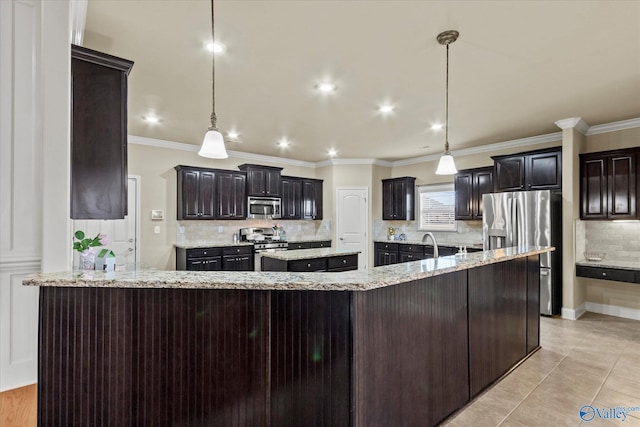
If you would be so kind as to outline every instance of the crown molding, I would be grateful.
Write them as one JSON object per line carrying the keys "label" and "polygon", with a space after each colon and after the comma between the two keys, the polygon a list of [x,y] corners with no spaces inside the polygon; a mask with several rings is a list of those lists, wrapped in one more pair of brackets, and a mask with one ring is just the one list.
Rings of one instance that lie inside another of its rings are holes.
{"label": "crown molding", "polygon": [[355,158],[350,159],[330,159],[314,163],[316,167],[323,167],[337,165],[375,165],[389,167],[393,167],[393,162],[389,161],[381,160],[377,159]]}
{"label": "crown molding", "polygon": [[587,131],[586,135],[592,135],[611,132],[623,130],[627,129],[640,128],[640,118],[631,119],[604,124],[591,126]]}
{"label": "crown molding", "polygon": [[571,118],[559,120],[554,123],[561,129],[568,129],[575,128],[576,130],[584,135],[586,135],[590,127],[582,118],[578,117],[574,118]]}
{"label": "crown molding", "polygon": [[[556,132],[548,134],[495,143],[457,150],[451,152],[453,157],[460,157],[482,153],[491,152],[509,148],[528,146],[563,140],[561,132]],[[439,160],[441,153],[409,159],[398,160],[393,162],[393,167],[402,166]]]}
{"label": "crown molding", "polygon": [[[227,152],[229,157],[256,161],[261,162],[273,162],[287,165],[314,168],[316,167],[316,163],[278,157],[228,150]],[[128,142],[134,144],[169,149],[192,152],[198,152],[200,147],[195,145],[138,136],[132,135],[128,135]]]}
{"label": "crown molding", "polygon": [[87,9],[88,5],[88,0],[73,0],[70,2],[71,28],[71,43],[77,45],[82,46],[83,44],[84,34],[86,22]]}

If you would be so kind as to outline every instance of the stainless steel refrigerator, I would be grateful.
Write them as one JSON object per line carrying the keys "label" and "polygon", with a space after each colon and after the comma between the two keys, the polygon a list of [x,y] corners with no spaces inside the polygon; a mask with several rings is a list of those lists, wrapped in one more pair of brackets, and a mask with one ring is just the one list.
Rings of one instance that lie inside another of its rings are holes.
{"label": "stainless steel refrigerator", "polygon": [[485,250],[517,246],[554,246],[556,251],[540,254],[540,312],[544,315],[560,314],[562,302],[562,202],[560,193],[542,190],[484,194],[483,199],[483,245]]}

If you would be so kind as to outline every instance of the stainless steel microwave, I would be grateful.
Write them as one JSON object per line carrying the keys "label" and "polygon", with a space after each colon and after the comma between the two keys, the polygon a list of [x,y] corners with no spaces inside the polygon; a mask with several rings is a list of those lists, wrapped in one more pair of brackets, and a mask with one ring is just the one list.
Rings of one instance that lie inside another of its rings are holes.
{"label": "stainless steel microwave", "polygon": [[281,198],[261,197],[248,197],[248,218],[265,219],[277,219],[281,218]]}

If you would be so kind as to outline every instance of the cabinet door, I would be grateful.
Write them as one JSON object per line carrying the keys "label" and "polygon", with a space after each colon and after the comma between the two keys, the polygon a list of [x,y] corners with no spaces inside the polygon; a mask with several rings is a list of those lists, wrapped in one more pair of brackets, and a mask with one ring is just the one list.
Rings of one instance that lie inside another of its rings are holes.
{"label": "cabinet door", "polygon": [[245,194],[246,188],[246,178],[245,174],[218,172],[216,191],[218,200],[217,203],[217,219],[242,219],[246,218],[246,198]]}
{"label": "cabinet door", "polygon": [[383,220],[394,220],[394,192],[393,181],[389,180],[383,180],[382,183],[383,215]]}
{"label": "cabinet door", "polygon": [[637,219],[636,190],[636,162],[635,153],[631,152],[612,156],[608,159],[607,183],[608,203],[608,217],[612,219]]}
{"label": "cabinet door", "polygon": [[561,151],[556,152],[543,153],[526,156],[526,190],[562,190],[562,176]]}
{"label": "cabinet door", "polygon": [[253,255],[228,255],[223,257],[222,264],[222,271],[253,271]]}
{"label": "cabinet door", "polygon": [[473,172],[460,172],[455,175],[454,181],[455,197],[455,220],[469,220],[474,219],[473,188]]}
{"label": "cabinet door", "polygon": [[319,220],[323,219],[323,181],[314,181],[314,193],[315,197],[314,210],[314,219]]}
{"label": "cabinet door", "polygon": [[215,173],[207,171],[200,171],[199,184],[199,190],[198,194],[199,200],[199,206],[198,219],[215,219],[216,215],[215,179]]}
{"label": "cabinet door", "polygon": [[473,176],[473,219],[482,219],[483,212],[482,201],[482,196],[485,194],[492,193],[494,185],[493,182],[493,168],[488,168],[487,170],[475,172]]}
{"label": "cabinet door", "polygon": [[258,168],[247,168],[247,183],[248,181],[247,190],[248,196],[264,196],[266,192],[265,190],[266,170]]}
{"label": "cabinet door", "polygon": [[200,175],[199,171],[189,170],[180,170],[178,178],[179,183],[178,194],[178,211],[177,220],[198,219],[199,207],[199,181]]}
{"label": "cabinet door", "polygon": [[393,182],[393,215],[394,219],[406,220],[406,208],[407,204],[406,197],[407,185],[406,181],[402,180],[397,180]]}
{"label": "cabinet door", "polygon": [[495,159],[494,167],[495,165],[495,189],[497,192],[516,191],[520,191],[525,189],[525,160],[524,156],[517,156],[515,157],[511,157],[499,159]]}
{"label": "cabinet door", "polygon": [[282,219],[301,219],[302,189],[302,180],[294,178],[282,178],[282,194],[281,207],[282,211],[281,213]]}
{"label": "cabinet door", "polygon": [[581,157],[580,166],[580,173],[581,177],[580,184],[580,196],[581,200],[580,209],[580,219],[606,219],[607,215],[607,165],[606,158],[597,158]]}
{"label": "cabinet door", "polygon": [[274,170],[266,169],[264,172],[264,186],[265,196],[274,197],[281,197],[281,172],[278,170]]}
{"label": "cabinet door", "polygon": [[314,180],[308,180],[302,179],[302,218],[316,220],[322,219],[322,181]]}

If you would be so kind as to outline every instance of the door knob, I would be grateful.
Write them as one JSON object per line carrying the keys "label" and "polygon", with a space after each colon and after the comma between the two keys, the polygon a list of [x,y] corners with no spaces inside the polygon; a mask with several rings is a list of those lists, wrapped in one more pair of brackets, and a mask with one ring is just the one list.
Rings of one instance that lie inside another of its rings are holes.
{"label": "door knob", "polygon": [[132,239],[131,237],[128,241],[131,243],[135,242],[134,241],[133,237]]}
{"label": "door knob", "polygon": [[133,248],[128,248],[128,252],[132,252],[133,250]]}

